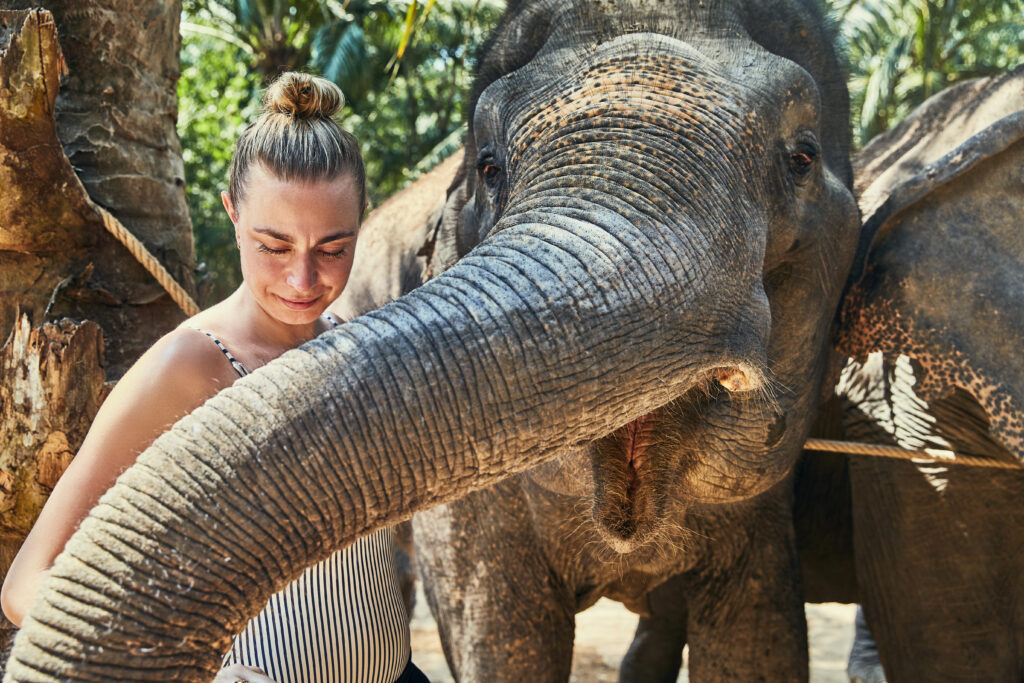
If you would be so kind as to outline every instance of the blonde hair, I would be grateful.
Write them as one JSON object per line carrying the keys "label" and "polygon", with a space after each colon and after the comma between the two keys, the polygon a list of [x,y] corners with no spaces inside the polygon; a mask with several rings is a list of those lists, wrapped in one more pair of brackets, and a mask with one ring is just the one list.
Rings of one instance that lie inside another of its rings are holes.
{"label": "blonde hair", "polygon": [[257,162],[282,180],[318,181],[334,179],[344,174],[351,174],[361,199],[361,209],[366,203],[365,169],[357,139],[342,128],[333,118],[345,103],[343,92],[333,83],[323,78],[296,72],[285,72],[275,79],[264,94],[262,111],[240,136],[231,160],[229,193],[236,206],[244,196],[245,185],[252,165]]}

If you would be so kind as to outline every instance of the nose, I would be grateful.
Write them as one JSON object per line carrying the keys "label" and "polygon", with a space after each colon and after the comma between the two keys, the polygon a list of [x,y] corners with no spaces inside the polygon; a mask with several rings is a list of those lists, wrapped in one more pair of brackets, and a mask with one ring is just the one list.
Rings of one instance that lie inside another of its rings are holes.
{"label": "nose", "polygon": [[286,280],[286,284],[298,292],[310,291],[317,282],[317,271],[312,255],[296,255],[291,264]]}

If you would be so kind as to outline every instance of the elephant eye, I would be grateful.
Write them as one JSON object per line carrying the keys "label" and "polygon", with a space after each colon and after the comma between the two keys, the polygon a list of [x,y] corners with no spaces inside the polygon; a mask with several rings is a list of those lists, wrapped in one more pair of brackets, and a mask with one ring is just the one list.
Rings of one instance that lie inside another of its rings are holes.
{"label": "elephant eye", "polygon": [[798,152],[791,155],[791,166],[794,171],[800,174],[808,172],[813,164],[816,156],[813,152]]}
{"label": "elephant eye", "polygon": [[492,155],[487,154],[478,160],[477,168],[488,187],[492,188],[498,184],[504,170],[496,162]]}
{"label": "elephant eye", "polygon": [[813,168],[818,156],[818,150],[816,146],[808,141],[801,141],[789,155],[789,166],[791,172],[797,180],[801,180],[805,179]]}

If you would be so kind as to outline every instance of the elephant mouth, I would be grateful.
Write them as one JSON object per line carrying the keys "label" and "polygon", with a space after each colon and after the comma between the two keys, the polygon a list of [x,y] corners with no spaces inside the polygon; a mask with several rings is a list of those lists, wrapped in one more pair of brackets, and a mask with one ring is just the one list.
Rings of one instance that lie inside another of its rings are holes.
{"label": "elephant mouth", "polygon": [[603,539],[619,555],[632,552],[653,539],[665,525],[666,509],[670,501],[668,493],[681,467],[681,455],[688,452],[686,426],[699,424],[709,404],[722,389],[730,393],[756,391],[761,385],[761,374],[744,364],[718,367],[710,371],[687,392],[669,404],[636,419],[594,443],[591,453],[596,488],[592,516]]}
{"label": "elephant mouth", "polygon": [[657,428],[661,420],[663,408],[638,418],[595,443],[595,480],[598,485],[593,514],[595,520],[606,541],[616,552],[624,554],[633,550],[648,540],[655,530],[656,504],[651,478],[650,456],[657,437]]}

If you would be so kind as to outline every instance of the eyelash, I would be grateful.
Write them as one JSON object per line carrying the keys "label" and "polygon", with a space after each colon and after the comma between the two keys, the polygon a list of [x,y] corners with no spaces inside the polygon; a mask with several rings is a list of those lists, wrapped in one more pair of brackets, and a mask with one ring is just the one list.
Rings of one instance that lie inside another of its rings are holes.
{"label": "eyelash", "polygon": [[[273,255],[280,255],[284,254],[289,250],[285,249],[279,250],[272,249],[261,243],[257,244],[257,250],[261,252]],[[320,251],[319,254],[325,258],[338,259],[346,255],[347,249],[342,249],[337,252],[332,252]]]}

